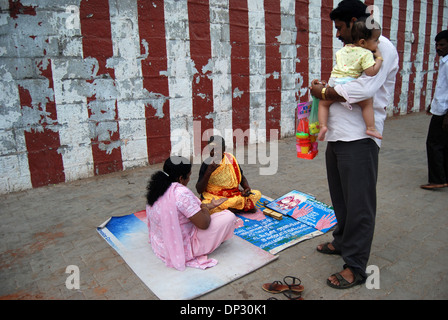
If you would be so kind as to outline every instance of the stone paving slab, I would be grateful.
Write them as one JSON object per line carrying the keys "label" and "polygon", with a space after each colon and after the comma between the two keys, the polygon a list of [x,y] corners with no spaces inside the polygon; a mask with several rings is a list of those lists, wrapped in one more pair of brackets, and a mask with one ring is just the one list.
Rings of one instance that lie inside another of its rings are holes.
{"label": "stone paving slab", "polygon": [[[430,117],[422,113],[387,119],[381,152],[378,185],[378,208],[375,235],[369,264],[379,267],[380,289],[372,289],[362,286],[347,290],[336,290],[326,286],[326,277],[341,270],[343,263],[340,257],[323,255],[314,250],[319,243],[331,240],[331,232],[317,238],[302,242],[279,253],[276,261],[225,286],[198,298],[198,300],[264,300],[274,296],[261,290],[261,284],[292,275],[301,278],[306,290],[303,295],[306,300],[413,299],[448,299],[448,249],[446,245],[448,224],[448,188],[433,191],[421,190],[419,185],[427,182],[425,143]],[[88,300],[105,299],[142,299],[157,300],[156,296],[144,285],[123,260],[97,233],[95,228],[109,217],[124,215],[144,209],[146,184],[152,173],[161,168],[160,164],[102,176],[0,196],[0,284],[0,299],[84,299]],[[324,158],[325,143],[319,143],[320,153],[313,161],[296,158],[294,138],[286,138],[278,142],[278,169],[275,175],[260,176],[260,165],[241,163],[252,188],[261,190],[263,194],[275,198],[295,189],[315,195],[319,201],[331,204],[327,185]],[[65,283],[69,274],[65,272],[68,265],[77,265],[80,271],[80,289],[68,290]],[[200,168],[195,164],[189,186],[193,190]],[[250,146],[247,152],[254,152],[254,146]]]}

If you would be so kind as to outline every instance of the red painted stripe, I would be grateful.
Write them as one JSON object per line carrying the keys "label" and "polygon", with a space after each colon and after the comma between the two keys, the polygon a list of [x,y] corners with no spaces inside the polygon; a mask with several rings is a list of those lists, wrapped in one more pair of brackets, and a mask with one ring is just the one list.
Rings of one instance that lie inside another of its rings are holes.
{"label": "red painted stripe", "polygon": [[11,18],[16,19],[18,18],[18,14],[24,14],[29,15],[36,16],[36,7],[34,6],[24,6],[21,2],[20,0],[9,0],[9,13],[11,17]]}
{"label": "red painted stripe", "polygon": [[[297,31],[296,43],[297,47],[297,57],[300,61],[296,63],[296,72],[302,75],[303,81],[302,87],[300,89],[304,88],[308,88],[310,84],[309,73],[309,9],[309,5],[308,1],[300,0],[296,0],[295,5],[295,20]],[[299,102],[304,101],[308,101],[311,97],[300,98],[300,94],[298,91],[296,94],[296,100]]]}
{"label": "red painted stripe", "polygon": [[366,6],[374,5],[374,0],[365,0],[364,2]]}
{"label": "red painted stripe", "polygon": [[[103,75],[107,75],[115,80],[114,70],[106,67],[107,59],[113,56],[113,48],[111,32],[109,6],[108,0],[100,0],[92,1],[82,0],[80,4],[80,17],[82,36],[83,52],[84,58],[90,57],[95,58],[98,62],[99,68],[97,76]],[[115,101],[114,117],[117,127],[117,131],[111,134],[109,141],[99,141],[97,137],[91,138],[93,159],[94,163],[94,174],[99,175],[123,170],[121,152],[121,147],[114,148],[110,153],[100,149],[100,144],[110,144],[111,142],[120,140],[118,122],[117,102]],[[96,100],[96,95],[87,98],[87,102],[89,118],[92,117],[91,102]],[[93,83],[94,79],[87,81]],[[98,122],[94,125],[98,126],[100,123]]]}
{"label": "red painted stripe", "polygon": [[[201,154],[203,148],[207,146],[208,138],[212,135],[213,123],[213,118],[207,118],[213,111],[213,84],[212,79],[208,77],[212,74],[212,70],[206,70],[203,74],[203,69],[211,60],[210,20],[209,0],[188,0],[188,7],[189,28],[190,42],[190,50],[191,58],[195,64],[195,67],[198,73],[193,76],[192,89],[193,117],[193,121],[200,121],[201,125],[201,132],[194,132],[196,137],[202,138],[194,140],[202,143],[194,146],[194,154],[197,155]],[[205,131],[209,133],[207,137],[201,135]]]}
{"label": "red painted stripe", "polygon": [[424,49],[422,73],[423,78],[422,81],[422,88],[420,98],[420,106],[419,110],[422,111],[426,110],[427,107],[426,102],[426,98],[428,93],[426,89],[427,87],[427,72],[429,69],[429,57],[430,47],[432,44],[433,39],[431,39],[431,30],[432,16],[433,6],[432,2],[427,2],[426,21],[426,25],[424,41]]}
{"label": "red painted stripe", "polygon": [[277,132],[276,139],[280,138],[281,101],[281,62],[280,43],[276,37],[281,36],[281,22],[280,1],[274,1],[264,0],[265,20],[266,55],[266,73],[267,77],[266,82],[266,140],[269,141],[275,137],[270,137],[270,130],[275,129]]}
{"label": "red painted stripe", "polygon": [[[249,49],[249,30],[248,9],[247,0],[229,0],[229,15],[231,51],[231,69],[232,91],[232,120],[233,130],[241,129],[244,132],[250,128],[250,82]],[[234,145],[237,143],[235,137]],[[234,94],[239,92],[236,96]]]}
{"label": "red painted stripe", "polygon": [[329,18],[330,13],[333,9],[333,0],[322,0],[321,11],[321,79],[327,81],[330,77],[333,66],[333,28],[334,30],[333,21]]}
{"label": "red painted stripe", "polygon": [[391,24],[392,18],[392,1],[385,1],[383,6],[383,10],[382,15],[383,15],[382,30],[382,35],[387,38],[390,39]]}
{"label": "red painted stripe", "polygon": [[411,45],[411,61],[412,63],[409,78],[408,98],[407,109],[407,113],[410,113],[414,105],[415,84],[414,79],[415,81],[415,76],[417,71],[415,66],[416,56],[418,52],[418,47],[420,39],[419,38],[420,13],[421,7],[420,9],[421,0],[415,0],[413,10],[413,19],[412,32],[415,34],[414,41]]}
{"label": "red painted stripe", "polygon": [[[152,95],[158,96],[161,102],[164,96],[166,99],[161,107],[162,111],[155,108],[160,107],[147,104],[145,110],[148,160],[150,164],[163,162],[170,154],[171,149],[170,130],[170,113],[168,77],[162,73],[167,71],[167,65],[165,29],[164,1],[158,1],[155,7],[152,1],[142,0],[138,0],[138,18],[141,52],[144,53],[148,50],[146,58],[141,61],[143,80],[143,87]],[[144,48],[146,44],[148,49]]]}
{"label": "red painted stripe", "polygon": [[[28,156],[28,160],[32,186],[37,187],[64,182],[65,178],[62,155],[57,152],[61,145],[60,142],[59,133],[55,130],[49,129],[57,124],[57,112],[54,97],[48,99],[45,105],[39,104],[38,110],[46,113],[48,118],[51,119],[51,123],[44,122],[42,117],[40,121],[44,131],[37,130],[33,128],[29,131],[25,131],[25,139]],[[22,110],[26,107],[32,108],[33,94],[19,85],[19,95]],[[42,62],[37,66],[43,76],[48,79],[49,83],[48,88],[54,92],[52,73],[51,66],[51,60],[44,70]]]}
{"label": "red painted stripe", "polygon": [[[403,60],[405,37],[406,22],[407,10],[407,0],[400,0],[399,3],[398,32],[397,30],[397,50],[399,57],[399,70],[402,70],[403,64]],[[394,115],[398,115],[400,112],[399,108],[400,96],[402,89],[402,76],[399,71],[396,76],[395,90],[394,95],[394,104],[397,108],[394,111]]]}

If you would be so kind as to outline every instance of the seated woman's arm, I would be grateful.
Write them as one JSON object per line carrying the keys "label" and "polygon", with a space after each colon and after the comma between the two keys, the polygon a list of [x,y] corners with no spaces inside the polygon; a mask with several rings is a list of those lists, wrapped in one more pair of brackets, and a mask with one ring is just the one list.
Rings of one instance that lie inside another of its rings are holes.
{"label": "seated woman's arm", "polygon": [[208,184],[209,179],[214,170],[219,167],[219,164],[213,163],[214,162],[210,163],[202,176],[201,175],[196,185],[196,189],[198,193],[198,194],[202,194],[206,189]]}
{"label": "seated woman's arm", "polygon": [[219,199],[214,199],[209,203],[205,204],[201,204],[201,210],[191,217],[189,219],[197,228],[205,230],[209,227],[211,219],[210,216],[210,211],[208,211],[217,207],[223,203],[228,200],[225,198],[221,198]]}
{"label": "seated woman's arm", "polygon": [[243,189],[242,196],[246,196],[245,197],[250,195],[251,189],[247,180],[245,176],[243,174],[242,177],[240,185],[241,185]]}

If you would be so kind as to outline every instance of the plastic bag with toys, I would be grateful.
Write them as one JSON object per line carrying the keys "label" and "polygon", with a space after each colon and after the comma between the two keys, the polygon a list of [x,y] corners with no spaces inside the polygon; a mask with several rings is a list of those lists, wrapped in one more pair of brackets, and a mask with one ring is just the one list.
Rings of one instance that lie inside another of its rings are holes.
{"label": "plastic bag with toys", "polygon": [[318,144],[316,140],[317,136],[319,132],[319,125],[317,116],[317,112],[319,100],[313,97],[313,101],[307,102],[299,103],[297,107],[296,122],[296,141],[297,157],[310,160],[316,157],[318,153]]}

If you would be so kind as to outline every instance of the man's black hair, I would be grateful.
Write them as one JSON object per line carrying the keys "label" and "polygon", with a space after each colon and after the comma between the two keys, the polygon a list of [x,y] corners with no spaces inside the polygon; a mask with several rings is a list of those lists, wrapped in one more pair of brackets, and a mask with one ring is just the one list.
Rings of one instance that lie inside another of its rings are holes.
{"label": "man's black hair", "polygon": [[440,42],[439,41],[444,39],[448,41],[448,30],[445,30],[440,32],[436,35],[435,40],[436,42]]}
{"label": "man's black hair", "polygon": [[358,19],[364,17],[371,16],[367,9],[367,6],[362,2],[358,0],[342,0],[335,9],[331,11],[330,15],[330,19],[334,21],[335,20],[339,20],[345,22],[348,28],[350,26],[350,22],[353,17]]}

